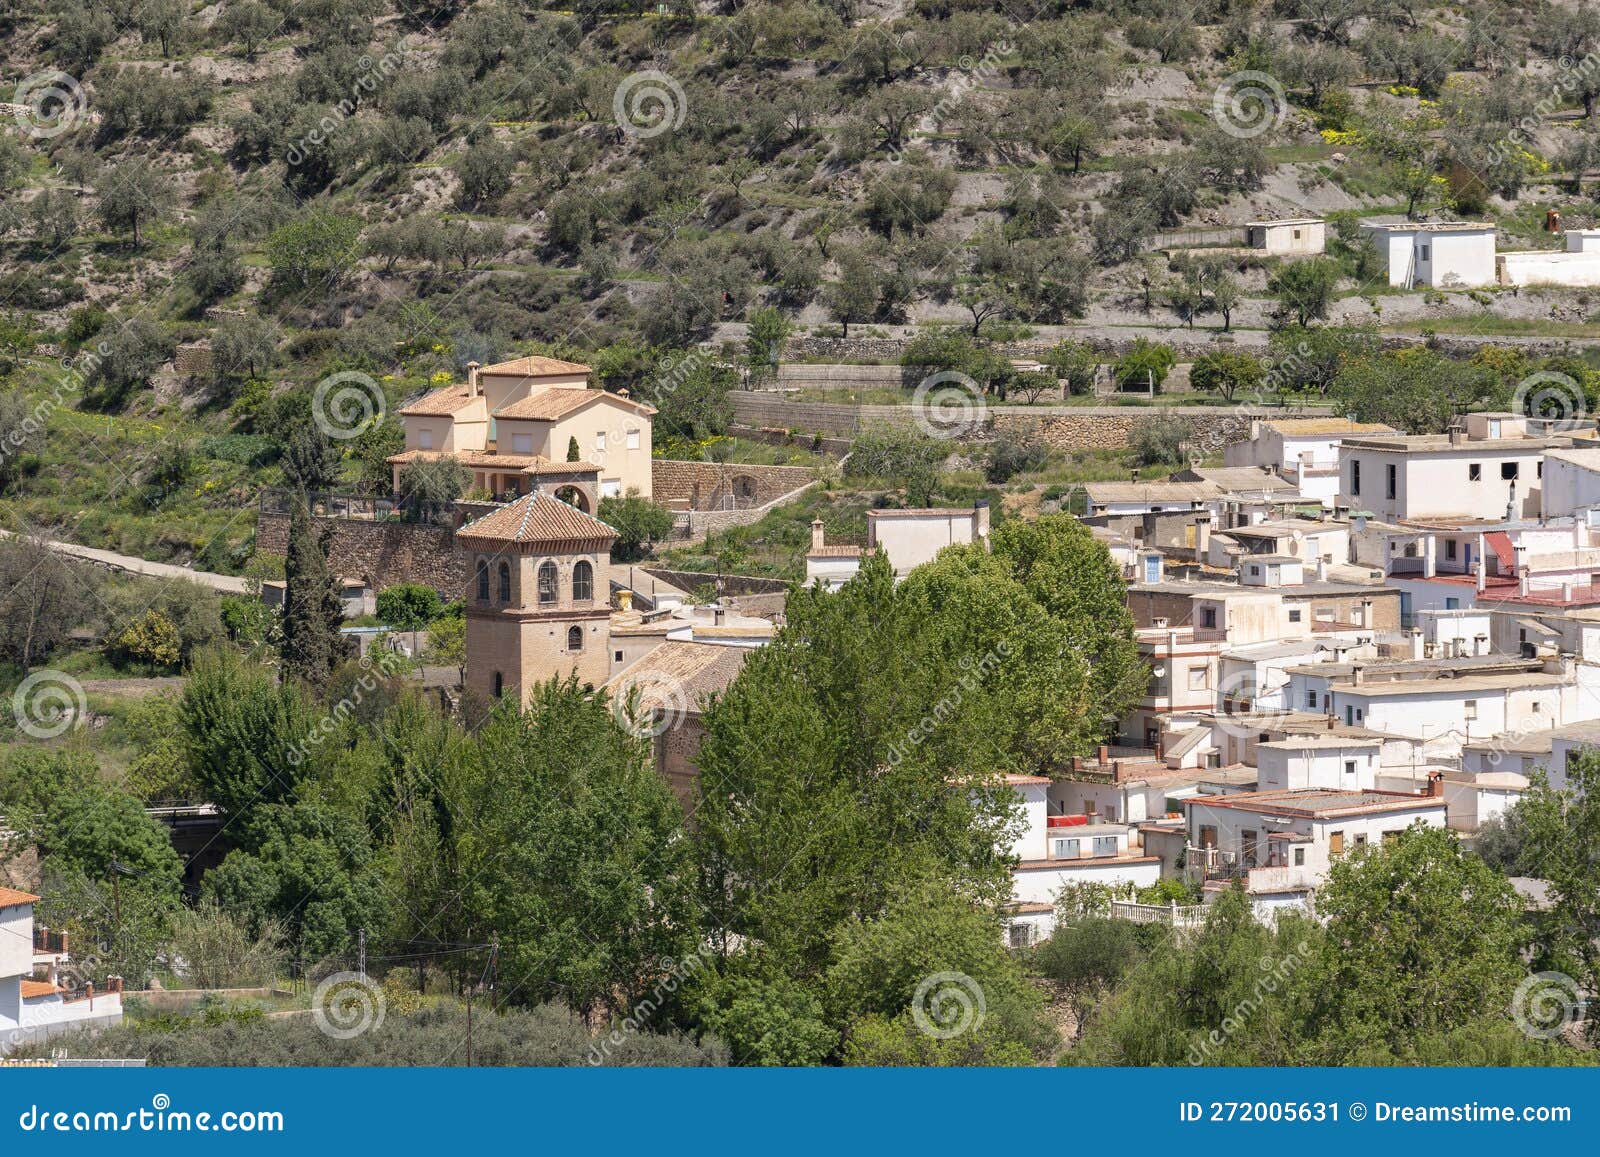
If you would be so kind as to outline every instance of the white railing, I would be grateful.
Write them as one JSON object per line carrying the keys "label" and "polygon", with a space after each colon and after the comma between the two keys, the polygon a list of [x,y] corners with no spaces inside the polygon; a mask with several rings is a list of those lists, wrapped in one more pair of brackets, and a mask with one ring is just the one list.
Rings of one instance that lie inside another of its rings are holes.
{"label": "white railing", "polygon": [[1204,925],[1206,906],[1202,904],[1184,906],[1172,901],[1169,905],[1149,904],[1113,900],[1110,904],[1109,916],[1114,919],[1121,919],[1143,924],[1167,924],[1175,928],[1190,928]]}

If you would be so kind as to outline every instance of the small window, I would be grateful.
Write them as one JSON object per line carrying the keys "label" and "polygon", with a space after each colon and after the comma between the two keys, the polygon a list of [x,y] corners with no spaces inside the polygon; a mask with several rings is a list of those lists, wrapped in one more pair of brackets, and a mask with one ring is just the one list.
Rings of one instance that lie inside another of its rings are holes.
{"label": "small window", "polygon": [[1217,624],[1216,608],[1212,607],[1204,607],[1201,611],[1202,627],[1208,629],[1214,629]]}
{"label": "small window", "polygon": [[1476,482],[1481,480],[1482,474],[1481,463],[1469,463],[1468,470],[1469,481]]}
{"label": "small window", "polygon": [[1357,769],[1357,765],[1355,760],[1344,760],[1344,771],[1347,776],[1355,776]]}
{"label": "small window", "polygon": [[426,428],[418,430],[418,445],[420,449],[427,450],[432,449],[433,445],[433,430]]}
{"label": "small window", "polygon": [[1340,831],[1334,831],[1329,834],[1329,850],[1331,855],[1339,855],[1343,853],[1344,849],[1344,834],[1341,829]]}
{"label": "small window", "polygon": [[1208,670],[1204,667],[1189,668],[1188,683],[1190,690],[1204,690],[1208,685]]}
{"label": "small window", "polygon": [[1382,833],[1382,840],[1385,844],[1390,843],[1397,839],[1401,834],[1400,830],[1390,830]]}
{"label": "small window", "polygon": [[1536,700],[1531,706],[1531,710],[1533,714],[1538,714],[1542,713],[1542,704]]}
{"label": "small window", "polygon": [[500,671],[493,672],[492,683],[492,693],[493,697],[498,698],[502,696],[503,692],[503,675]]}
{"label": "small window", "polygon": [[630,450],[636,450],[640,448],[641,442],[640,431],[636,429],[631,429],[626,432],[626,448]]}
{"label": "small window", "polygon": [[574,565],[573,578],[573,598],[575,602],[583,602],[592,600],[594,596],[593,585],[593,567],[587,560],[581,560]]}
{"label": "small window", "polygon": [[1295,848],[1293,855],[1293,862],[1295,866],[1304,866],[1305,862],[1305,848]]}
{"label": "small window", "polygon": [[1507,481],[1516,480],[1519,476],[1519,463],[1513,461],[1501,463],[1500,474],[1502,479]]}
{"label": "small window", "polygon": [[614,651],[614,661],[620,664],[623,660],[623,651]]}
{"label": "small window", "polygon": [[1053,841],[1053,850],[1052,854],[1056,857],[1076,857],[1079,853],[1079,841],[1075,839],[1057,839]]}
{"label": "small window", "polygon": [[1091,854],[1096,857],[1113,856],[1117,854],[1117,839],[1114,835],[1106,837],[1094,837]]}
{"label": "small window", "polygon": [[1458,556],[1458,543],[1454,540],[1447,540],[1445,553],[1447,560],[1455,560]]}
{"label": "small window", "polygon": [[490,599],[490,578],[487,560],[479,559],[477,563],[476,574],[476,596],[478,600],[486,602]]}
{"label": "small window", "polygon": [[581,626],[573,625],[567,631],[567,651],[572,652],[579,652],[583,650],[583,632]]}
{"label": "small window", "polygon": [[1029,948],[1032,942],[1032,927],[1027,924],[1020,923],[1009,926],[1009,944],[1011,948]]}
{"label": "small window", "polygon": [[603,453],[606,449],[606,435],[604,431],[596,433],[595,443],[596,451]]}
{"label": "small window", "polygon": [[555,604],[557,597],[557,569],[554,562],[546,561],[539,566],[538,573],[538,601],[540,605],[546,605]]}
{"label": "small window", "polygon": [[1295,241],[1301,239],[1301,230],[1297,228],[1292,230],[1292,236]]}
{"label": "small window", "polygon": [[1395,499],[1397,492],[1397,466],[1389,463],[1386,467],[1386,499]]}
{"label": "small window", "polygon": [[512,448],[514,453],[530,455],[533,453],[533,435],[529,433],[515,433],[512,437]]}
{"label": "small window", "polygon": [[510,603],[512,596],[512,585],[511,568],[507,562],[503,561],[499,564],[498,573],[498,600],[503,603]]}
{"label": "small window", "polygon": [[1292,623],[1298,623],[1302,622],[1303,614],[1302,609],[1296,608],[1288,610],[1288,621]]}
{"label": "small window", "polygon": [[1430,246],[1425,244],[1421,248],[1421,259],[1424,263],[1430,260]]}
{"label": "small window", "polygon": [[1478,701],[1474,699],[1464,701],[1464,717],[1468,720],[1476,720],[1478,717]]}
{"label": "small window", "polygon": [[1257,577],[1261,575],[1261,569],[1259,565],[1252,565],[1250,568],[1250,572],[1253,577]]}
{"label": "small window", "polygon": [[1318,692],[1314,689],[1306,691],[1306,704],[1309,710],[1318,708]]}
{"label": "small window", "polygon": [[1351,467],[1351,487],[1350,491],[1352,495],[1360,495],[1361,491],[1361,482],[1360,459],[1352,460]]}

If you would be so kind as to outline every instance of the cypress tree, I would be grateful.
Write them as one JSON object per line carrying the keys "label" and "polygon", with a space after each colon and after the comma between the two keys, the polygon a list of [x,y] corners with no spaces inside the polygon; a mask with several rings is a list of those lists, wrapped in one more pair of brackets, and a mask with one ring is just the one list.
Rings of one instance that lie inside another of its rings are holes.
{"label": "cypress tree", "polygon": [[292,503],[285,570],[286,587],[282,629],[282,672],[284,679],[297,678],[321,690],[326,684],[335,665],[342,658],[344,645],[340,630],[343,616],[337,583],[329,567],[327,553],[331,530],[318,533],[312,521],[304,493]]}
{"label": "cypress tree", "polygon": [[567,450],[567,462],[576,462],[581,460],[581,454],[578,441],[575,436],[569,438],[569,442]]}

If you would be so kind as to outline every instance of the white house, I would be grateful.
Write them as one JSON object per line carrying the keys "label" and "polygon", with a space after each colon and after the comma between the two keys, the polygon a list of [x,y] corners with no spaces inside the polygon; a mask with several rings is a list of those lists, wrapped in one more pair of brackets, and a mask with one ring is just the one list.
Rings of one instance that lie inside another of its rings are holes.
{"label": "white house", "polygon": [[1600,230],[1565,230],[1563,250],[1516,251],[1499,254],[1496,259],[1497,281],[1507,285],[1547,285],[1569,287],[1600,286]]}
{"label": "white house", "polygon": [[1368,512],[1386,523],[1422,519],[1503,520],[1538,517],[1544,456],[1548,450],[1570,443],[1570,439],[1529,435],[1527,418],[1509,413],[1468,414],[1461,425],[1445,434],[1367,436],[1343,439],[1339,450],[1341,481],[1338,503],[1352,510]]}
{"label": "white house", "polygon": [[1600,720],[1590,719],[1565,725],[1550,732],[1552,747],[1547,769],[1548,782],[1555,790],[1565,790],[1568,786],[1568,761],[1574,753],[1585,751],[1592,753],[1600,752]]}
{"label": "white house", "polygon": [[1321,218],[1304,218],[1254,222],[1246,224],[1246,243],[1250,248],[1264,251],[1269,255],[1306,255],[1323,253],[1325,246],[1326,222]]}
{"label": "white house", "polygon": [[1335,504],[1339,491],[1339,444],[1346,437],[1397,433],[1384,424],[1356,422],[1348,418],[1329,418],[1252,419],[1250,439],[1225,447],[1224,460],[1228,467],[1255,467],[1275,472],[1295,485],[1299,499],[1318,502],[1328,508]]}
{"label": "white house", "polygon": [[1389,285],[1397,287],[1471,288],[1492,284],[1496,280],[1495,227],[1492,223],[1444,222],[1424,223],[1412,222],[1388,223],[1364,222],[1362,228],[1372,236],[1386,262]]}
{"label": "white house", "polygon": [[1349,791],[1367,791],[1376,789],[1381,765],[1382,743],[1379,739],[1330,734],[1294,734],[1281,739],[1256,743],[1256,754],[1259,790],[1263,792],[1315,789],[1335,789]]}
{"label": "white house", "polygon": [[923,508],[889,509],[868,512],[866,546],[826,542],[822,520],[812,522],[812,542],[806,557],[806,583],[835,591],[859,571],[863,554],[882,549],[899,581],[913,569],[935,558],[946,546],[988,542],[990,531],[990,512],[988,500],[978,500],[972,509]]}
{"label": "white house", "polygon": [[1546,452],[1541,494],[1541,513],[1544,518],[1557,518],[1581,514],[1587,517],[1594,507],[1600,506],[1600,448],[1588,447],[1552,448]]}
{"label": "white house", "polygon": [[116,1025],[122,1018],[121,980],[113,979],[110,991],[97,995],[90,985],[81,993],[61,987],[58,967],[65,954],[65,943],[59,936],[35,935],[33,908],[39,896],[0,886],[0,1055],[30,1040],[42,1040],[79,1027]]}

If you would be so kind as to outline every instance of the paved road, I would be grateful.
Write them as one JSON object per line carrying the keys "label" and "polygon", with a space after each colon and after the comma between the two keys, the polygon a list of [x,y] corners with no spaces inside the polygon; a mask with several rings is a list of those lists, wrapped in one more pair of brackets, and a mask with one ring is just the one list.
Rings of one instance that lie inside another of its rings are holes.
{"label": "paved road", "polygon": [[[178,565],[156,562],[118,553],[56,540],[43,539],[44,544],[57,553],[111,569],[162,580],[181,579],[197,582],[221,594],[247,594],[246,580],[241,577],[194,570]],[[0,530],[0,537],[12,537],[12,532]]]}

